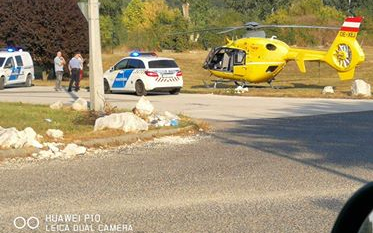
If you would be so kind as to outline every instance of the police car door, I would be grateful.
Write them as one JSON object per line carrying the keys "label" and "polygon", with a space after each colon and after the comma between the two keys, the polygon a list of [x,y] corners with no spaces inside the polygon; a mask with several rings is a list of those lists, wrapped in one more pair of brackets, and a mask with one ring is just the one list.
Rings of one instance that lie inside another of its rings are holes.
{"label": "police car door", "polygon": [[14,59],[13,57],[8,57],[4,65],[5,83],[8,84],[13,84],[18,82],[18,76],[19,76],[16,69]]}
{"label": "police car door", "polygon": [[123,73],[126,68],[128,63],[128,59],[123,59],[114,66],[112,68],[109,77],[109,82],[111,86],[111,89],[116,90],[122,90],[125,86],[126,82],[123,77]]}
{"label": "police car door", "polygon": [[[130,58],[132,59],[129,59],[126,69],[123,74],[124,76],[127,80],[124,90],[127,91],[131,91],[129,92],[135,91],[135,83],[137,79],[141,78],[141,74],[144,74],[145,69],[145,65],[143,61],[139,59],[134,58]],[[145,85],[146,87],[146,83],[144,83]]]}
{"label": "police car door", "polygon": [[22,83],[26,82],[26,76],[25,74],[23,61],[22,57],[20,55],[16,55],[18,56],[15,56],[16,65],[15,70],[17,74],[18,72],[18,77],[17,81]]}

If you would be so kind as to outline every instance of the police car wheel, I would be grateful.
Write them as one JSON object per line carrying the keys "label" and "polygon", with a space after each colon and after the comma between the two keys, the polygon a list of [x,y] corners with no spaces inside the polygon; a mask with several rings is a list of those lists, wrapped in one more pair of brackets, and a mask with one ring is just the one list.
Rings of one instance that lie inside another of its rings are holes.
{"label": "police car wheel", "polygon": [[105,78],[104,83],[104,90],[105,94],[110,94],[111,92],[109,84],[107,80]]}
{"label": "police car wheel", "polygon": [[32,85],[32,79],[31,75],[28,75],[26,79],[25,86],[27,87],[31,87]]}
{"label": "police car wheel", "polygon": [[177,88],[172,90],[171,89],[170,94],[174,95],[178,95],[180,92],[180,88]]}
{"label": "police car wheel", "polygon": [[4,77],[0,77],[0,90],[3,90],[5,85],[5,77],[3,76]]}
{"label": "police car wheel", "polygon": [[135,83],[135,87],[136,95],[139,96],[143,96],[147,95],[147,92],[145,88],[144,83],[140,80],[139,80]]}

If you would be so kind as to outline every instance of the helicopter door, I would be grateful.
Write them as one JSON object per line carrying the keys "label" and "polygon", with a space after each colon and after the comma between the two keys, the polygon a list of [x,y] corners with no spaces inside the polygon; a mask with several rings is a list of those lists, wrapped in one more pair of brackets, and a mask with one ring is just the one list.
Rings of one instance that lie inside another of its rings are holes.
{"label": "helicopter door", "polygon": [[242,63],[245,56],[245,52],[237,49],[227,48],[221,47],[219,48],[213,49],[210,53],[204,65],[204,68],[207,69],[212,70],[229,73],[233,73],[234,69],[235,59],[235,57],[237,57],[238,65]]}
{"label": "helicopter door", "polygon": [[234,54],[233,61],[234,66],[233,70],[234,75],[243,76],[244,76],[247,74],[246,59],[246,52],[242,50],[236,50]]}

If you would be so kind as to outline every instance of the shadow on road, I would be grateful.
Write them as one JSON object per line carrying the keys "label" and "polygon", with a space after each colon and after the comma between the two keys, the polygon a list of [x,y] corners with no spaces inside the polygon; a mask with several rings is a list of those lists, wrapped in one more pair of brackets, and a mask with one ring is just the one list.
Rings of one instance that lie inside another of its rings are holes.
{"label": "shadow on road", "polygon": [[[234,127],[224,130],[224,136],[218,133],[214,136],[224,143],[248,147],[265,152],[273,156],[278,156],[284,158],[334,174],[349,179],[362,183],[366,183],[371,180],[351,174],[344,173],[343,169],[357,167],[372,170],[373,166],[373,111],[368,112],[333,114],[303,117],[280,118],[274,119],[244,120],[237,121]],[[311,154],[314,156],[308,156],[305,154]]]}

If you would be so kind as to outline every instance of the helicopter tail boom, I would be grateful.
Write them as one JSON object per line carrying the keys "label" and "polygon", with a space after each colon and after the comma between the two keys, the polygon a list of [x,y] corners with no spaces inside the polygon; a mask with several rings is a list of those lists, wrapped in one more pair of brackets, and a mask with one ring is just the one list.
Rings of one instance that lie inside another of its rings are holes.
{"label": "helicopter tail boom", "polygon": [[358,34],[363,18],[361,17],[348,17],[345,21],[340,30],[337,36],[325,57],[324,61],[329,64],[332,68],[336,69],[341,80],[351,80],[354,76],[355,68],[365,60],[365,55],[356,38]]}
{"label": "helicopter tail boom", "polygon": [[340,79],[343,80],[351,80],[354,76],[355,68],[365,60],[365,56],[363,51],[356,39],[358,34],[361,23],[363,19],[362,17],[348,17],[345,21],[332,45],[328,51],[322,51],[302,49],[290,48],[289,52],[287,56],[287,60],[293,60],[297,62],[298,67],[301,72],[306,72],[305,61],[321,61],[325,62],[337,71]]}

